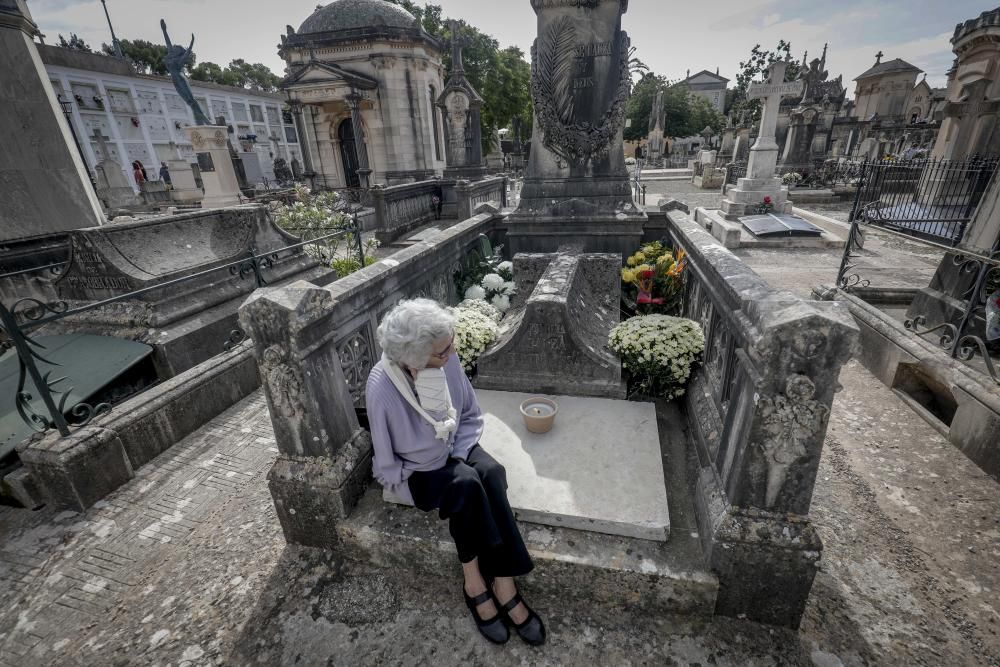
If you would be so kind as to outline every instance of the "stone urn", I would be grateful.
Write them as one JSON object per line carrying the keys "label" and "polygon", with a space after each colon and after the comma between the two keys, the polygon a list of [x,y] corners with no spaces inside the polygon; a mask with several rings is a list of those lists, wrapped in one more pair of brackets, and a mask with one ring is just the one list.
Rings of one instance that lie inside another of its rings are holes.
{"label": "stone urn", "polygon": [[528,431],[539,434],[547,433],[552,427],[558,411],[558,404],[553,400],[542,397],[531,397],[521,403],[520,410]]}

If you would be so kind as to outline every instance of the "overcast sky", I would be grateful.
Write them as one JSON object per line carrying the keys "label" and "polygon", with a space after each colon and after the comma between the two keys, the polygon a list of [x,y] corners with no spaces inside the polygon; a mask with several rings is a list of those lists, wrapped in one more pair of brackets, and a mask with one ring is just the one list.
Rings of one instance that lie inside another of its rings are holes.
{"label": "overcast sky", "polygon": [[[876,52],[883,51],[886,59],[902,58],[926,71],[931,86],[942,86],[953,58],[949,41],[956,24],[995,8],[1000,0],[815,0],[715,0],[711,2],[664,0],[632,0],[623,22],[641,59],[658,73],[673,79],[708,68],[734,80],[738,65],[756,43],[772,49],[781,38],[790,41],[797,60],[807,49],[811,58],[820,54],[824,43],[830,43],[827,65],[832,79],[842,73],[850,94],[855,90],[851,80],[874,64]],[[316,6],[317,0],[106,0],[119,38],[140,38],[162,42],[158,19],[166,18],[173,40],[184,43],[192,31],[196,36],[195,51],[200,61],[209,60],[224,65],[235,58],[264,63],[281,75],[284,67],[275,50],[287,23],[297,28]],[[438,0],[446,15],[466,21],[497,38],[502,45],[515,44],[528,53],[536,32],[535,16],[528,0]],[[28,5],[49,43],[57,42],[57,34],[77,33],[95,48],[111,39],[99,0],[28,0]]]}

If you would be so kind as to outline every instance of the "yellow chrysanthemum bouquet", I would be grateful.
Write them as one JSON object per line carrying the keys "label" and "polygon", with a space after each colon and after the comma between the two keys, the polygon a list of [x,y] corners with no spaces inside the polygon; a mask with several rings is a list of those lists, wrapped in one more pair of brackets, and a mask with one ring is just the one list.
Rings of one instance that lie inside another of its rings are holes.
{"label": "yellow chrysanthemum bouquet", "polygon": [[635,302],[637,312],[645,314],[653,313],[675,315],[680,313],[682,303],[684,280],[685,256],[683,250],[678,250],[676,254],[669,248],[657,241],[643,246],[626,260],[626,265],[621,272],[623,285],[622,290],[626,300]]}

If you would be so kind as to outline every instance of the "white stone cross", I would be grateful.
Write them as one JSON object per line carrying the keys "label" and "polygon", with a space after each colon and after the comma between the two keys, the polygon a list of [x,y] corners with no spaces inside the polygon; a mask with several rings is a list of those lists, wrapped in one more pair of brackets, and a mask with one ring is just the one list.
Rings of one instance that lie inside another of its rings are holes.
{"label": "white stone cross", "polygon": [[93,132],[93,136],[100,148],[102,155],[102,161],[110,161],[112,158],[107,145],[106,142],[110,137],[103,136],[99,128],[95,128]]}
{"label": "white stone cross", "polygon": [[748,99],[760,99],[764,102],[759,134],[757,140],[751,150],[747,173],[747,178],[770,178],[774,176],[774,169],[777,163],[778,146],[775,137],[779,109],[782,99],[803,95],[804,81],[784,82],[788,62],[779,60],[769,67],[766,82],[752,84],[748,91]]}

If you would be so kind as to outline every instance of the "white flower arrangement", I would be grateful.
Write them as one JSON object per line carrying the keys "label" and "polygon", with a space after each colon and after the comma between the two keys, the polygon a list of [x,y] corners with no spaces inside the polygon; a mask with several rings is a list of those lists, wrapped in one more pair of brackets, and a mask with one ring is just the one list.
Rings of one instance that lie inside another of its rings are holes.
{"label": "white flower arrangement", "polygon": [[480,300],[485,301],[486,297],[486,291],[482,286],[474,285],[467,289],[464,295],[464,300]]}
{"label": "white flower arrangement", "polygon": [[512,296],[516,291],[516,284],[512,281],[505,281],[500,290],[501,293],[506,296]]}
{"label": "white flower arrangement", "polygon": [[486,301],[481,299],[466,299],[455,307],[459,309],[470,309],[475,310],[485,315],[498,324],[504,315],[498,309]]}
{"label": "white flower arrangement", "polygon": [[513,275],[513,263],[510,261],[504,261],[499,263],[496,268],[498,273],[506,279],[511,279]]}
{"label": "white flower arrangement", "polygon": [[479,357],[497,338],[499,334],[498,324],[490,317],[482,312],[480,306],[460,306],[453,309],[456,317],[454,347],[466,373],[471,375]]}
{"label": "white flower arrangement", "polygon": [[496,273],[486,274],[480,284],[487,290],[492,290],[497,291],[501,289],[505,283],[503,277]]}
{"label": "white flower arrangement", "polygon": [[490,304],[498,310],[499,312],[504,313],[510,308],[511,304],[510,299],[507,295],[498,293],[490,299]]}
{"label": "white flower arrangement", "polygon": [[790,172],[783,175],[782,179],[782,183],[785,185],[792,186],[796,185],[803,180],[803,176],[797,172]]}
{"label": "white flower arrangement", "polygon": [[682,396],[691,374],[691,368],[700,358],[705,346],[704,334],[699,324],[687,319],[656,314],[633,317],[615,327],[609,335],[609,347],[621,358],[624,367],[630,374],[634,387],[638,392],[670,399]]}

